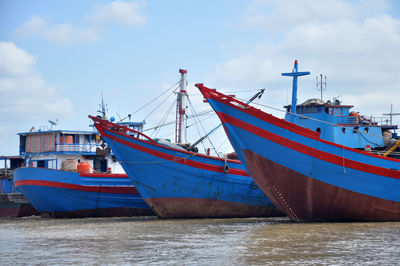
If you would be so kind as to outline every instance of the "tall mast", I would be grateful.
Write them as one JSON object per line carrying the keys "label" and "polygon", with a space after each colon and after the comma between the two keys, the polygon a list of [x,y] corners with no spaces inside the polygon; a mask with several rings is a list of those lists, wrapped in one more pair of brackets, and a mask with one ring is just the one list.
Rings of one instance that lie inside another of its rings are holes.
{"label": "tall mast", "polygon": [[395,116],[400,115],[400,113],[393,113],[393,104],[391,104],[390,113],[386,113],[382,115],[387,116],[391,117],[390,118],[390,125],[393,125],[393,119],[392,121],[393,116]]}
{"label": "tall mast", "polygon": [[185,122],[186,117],[185,112],[186,105],[185,102],[187,95],[186,89],[187,81],[187,70],[181,69],[180,68],[179,72],[181,75],[180,85],[180,89],[177,95],[176,117],[175,141],[177,143],[182,143],[184,130]]}
{"label": "tall mast", "polygon": [[[297,104],[297,80],[298,76],[308,75],[311,73],[309,72],[298,72],[298,62],[296,59],[294,63],[294,68],[291,73],[283,73],[280,75],[285,76],[289,76],[293,77],[292,92],[292,100],[291,109],[290,111],[292,114],[296,114]],[[296,115],[292,116],[291,122],[294,122],[296,118]]]}
{"label": "tall mast", "polygon": [[[316,76],[317,84],[316,82],[317,86],[317,90],[321,92],[321,101],[323,101],[323,91],[326,90],[327,84],[326,79],[326,75],[325,77],[325,81],[323,81],[323,76],[324,75],[320,74],[320,81],[318,80],[318,76]],[[323,86],[324,84],[325,88]]]}

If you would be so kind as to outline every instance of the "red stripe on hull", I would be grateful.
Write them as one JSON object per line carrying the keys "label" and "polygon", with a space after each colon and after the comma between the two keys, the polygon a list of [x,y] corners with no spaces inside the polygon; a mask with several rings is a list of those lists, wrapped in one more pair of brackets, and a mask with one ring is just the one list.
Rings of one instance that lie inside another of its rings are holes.
{"label": "red stripe on hull", "polygon": [[[101,124],[94,124],[99,131],[102,136],[109,138],[114,141],[116,141],[122,144],[145,153],[170,161],[172,161],[181,164],[186,165],[197,168],[217,172],[224,172],[223,167],[215,165],[203,163],[188,159],[184,157],[177,157],[170,154],[164,153],[157,150],[138,145],[120,138],[115,137],[105,132],[105,130],[109,131],[115,134],[120,135],[118,132],[113,132],[108,129],[104,129]],[[248,176],[248,173],[244,170],[230,168],[228,173],[237,175]],[[198,154],[193,153],[188,155],[188,157],[198,156],[202,157],[206,157],[214,160],[221,161],[221,159],[219,158],[208,157],[203,155],[201,156]],[[154,143],[130,137],[137,141],[145,143],[151,145],[156,145]],[[129,137],[131,136],[123,136],[125,137]],[[179,152],[183,151],[177,150]],[[182,152],[187,153],[188,152]]]}
{"label": "red stripe on hull", "polygon": [[322,182],[301,174],[276,163],[248,150],[243,150],[250,173],[253,178],[270,200],[286,213],[292,220],[297,221],[400,221],[400,203],[370,196],[351,191]]}
{"label": "red stripe on hull", "polygon": [[95,209],[81,210],[69,212],[54,212],[50,213],[46,212],[41,213],[42,217],[63,218],[74,218],[97,217],[120,217],[143,216],[150,216],[154,215],[153,211],[150,209],[135,208],[123,207],[119,207],[117,208],[109,208]]}
{"label": "red stripe on hull", "polygon": [[154,211],[159,218],[221,218],[256,217],[264,217],[283,216],[284,214],[279,211],[273,206],[256,206],[219,200],[192,198],[148,198],[144,200]]}
{"label": "red stripe on hull", "polygon": [[95,177],[108,178],[128,178],[128,175],[124,174],[119,174],[103,173],[92,173],[84,174],[80,173],[80,176],[85,177],[90,177],[97,178]]}
{"label": "red stripe on hull", "polygon": [[81,191],[90,192],[112,193],[119,194],[138,194],[136,188],[132,186],[128,187],[106,186],[86,186],[66,183],[50,181],[38,180],[19,180],[14,182],[15,187],[26,185],[43,186],[47,187],[62,188]]}
{"label": "red stripe on hull", "polygon": [[337,156],[333,154],[319,150],[314,148],[291,140],[275,134],[253,125],[247,123],[236,118],[223,113],[217,112],[218,115],[223,123],[227,123],[236,126],[253,134],[288,148],[296,151],[331,163],[371,174],[384,176],[392,178],[400,179],[400,171],[363,163]]}

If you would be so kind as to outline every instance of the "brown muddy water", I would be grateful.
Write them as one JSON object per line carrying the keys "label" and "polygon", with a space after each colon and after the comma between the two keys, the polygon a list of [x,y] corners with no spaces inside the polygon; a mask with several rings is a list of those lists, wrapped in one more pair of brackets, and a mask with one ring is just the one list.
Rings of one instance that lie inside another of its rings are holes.
{"label": "brown muddy water", "polygon": [[302,224],[294,223],[286,218],[211,219],[181,220],[160,220],[154,217],[61,219],[53,219],[37,217],[26,217],[28,218],[0,219],[0,265],[44,265],[67,264],[104,265],[236,265],[318,264],[341,265],[346,264],[395,265],[400,263],[400,223],[312,223]]}

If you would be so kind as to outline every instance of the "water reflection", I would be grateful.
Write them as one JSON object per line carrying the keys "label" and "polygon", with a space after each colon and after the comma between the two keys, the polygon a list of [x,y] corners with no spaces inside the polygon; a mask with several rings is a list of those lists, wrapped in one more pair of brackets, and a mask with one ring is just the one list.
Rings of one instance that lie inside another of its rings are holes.
{"label": "water reflection", "polygon": [[154,217],[128,218],[47,219],[36,217],[18,219],[0,219],[0,244],[1,260],[7,264],[127,264],[139,264],[242,265],[288,264],[320,264],[377,263],[394,264],[400,259],[399,251],[400,243],[397,239],[400,234],[400,223],[344,223],[296,224],[285,218],[276,218],[169,220],[160,220]]}

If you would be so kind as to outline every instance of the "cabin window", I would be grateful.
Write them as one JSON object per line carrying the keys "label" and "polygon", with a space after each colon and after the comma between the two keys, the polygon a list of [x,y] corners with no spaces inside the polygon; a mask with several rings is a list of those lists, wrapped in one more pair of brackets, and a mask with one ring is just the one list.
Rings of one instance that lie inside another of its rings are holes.
{"label": "cabin window", "polygon": [[359,128],[359,126],[355,126],[353,130],[354,135],[356,132],[357,134],[357,132]]}
{"label": "cabin window", "polygon": [[343,127],[342,129],[342,133],[345,134],[346,130],[347,129]]}
{"label": "cabin window", "polygon": [[365,133],[368,133],[369,132],[369,128],[367,126],[365,129]]}
{"label": "cabin window", "polygon": [[321,135],[321,128],[316,128],[316,132],[320,133]]}
{"label": "cabin window", "polygon": [[37,163],[37,167],[42,167],[42,168],[46,167],[45,164],[45,160],[38,160]]}

